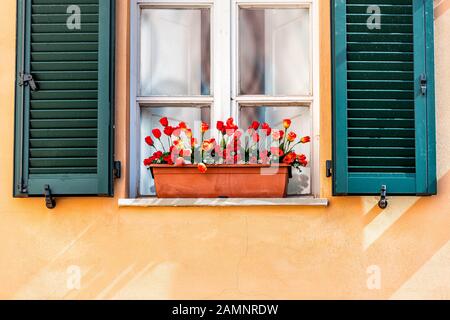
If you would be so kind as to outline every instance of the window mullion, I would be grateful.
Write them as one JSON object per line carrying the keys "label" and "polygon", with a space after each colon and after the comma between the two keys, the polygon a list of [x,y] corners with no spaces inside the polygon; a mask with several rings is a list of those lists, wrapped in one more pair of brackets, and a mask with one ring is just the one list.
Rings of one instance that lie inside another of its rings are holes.
{"label": "window mullion", "polygon": [[225,119],[230,116],[231,86],[231,18],[231,6],[230,2],[221,0],[215,0],[214,2],[212,22],[212,35],[213,33],[212,41],[213,55],[212,59],[213,77],[213,88],[214,104],[212,110],[212,122],[216,124],[216,121]]}

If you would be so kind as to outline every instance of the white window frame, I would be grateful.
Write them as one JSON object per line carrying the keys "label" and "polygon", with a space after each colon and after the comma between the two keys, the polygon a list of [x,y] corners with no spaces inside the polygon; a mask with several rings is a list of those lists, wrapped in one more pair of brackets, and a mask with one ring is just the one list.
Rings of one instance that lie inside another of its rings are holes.
{"label": "white window frame", "polygon": [[[226,119],[231,116],[238,120],[239,104],[256,105],[263,103],[278,106],[308,106],[311,110],[312,121],[311,172],[311,192],[314,197],[319,197],[320,189],[320,158],[319,154],[320,126],[320,90],[319,73],[320,69],[319,24],[319,0],[233,0],[229,1],[223,0],[132,0],[130,13],[131,17],[130,34],[130,121],[129,144],[129,197],[136,198],[139,193],[140,165],[140,104],[170,104],[176,106],[198,104],[211,106],[211,113],[212,129],[217,121]],[[238,64],[238,11],[240,6],[249,7],[273,8],[294,7],[306,7],[310,8],[311,32],[311,96],[297,96],[293,97],[273,96],[241,96],[237,94],[239,85],[237,68]],[[140,9],[147,6],[161,8],[211,8],[211,91],[210,96],[175,97],[139,97],[140,31]]]}

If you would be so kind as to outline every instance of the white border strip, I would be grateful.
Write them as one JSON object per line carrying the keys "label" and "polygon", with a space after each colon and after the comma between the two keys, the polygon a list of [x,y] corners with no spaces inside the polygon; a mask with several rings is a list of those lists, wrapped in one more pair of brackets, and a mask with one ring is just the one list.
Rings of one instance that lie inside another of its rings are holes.
{"label": "white border strip", "polygon": [[328,199],[309,198],[303,198],[293,197],[291,198],[269,199],[241,199],[237,198],[219,199],[167,199],[151,198],[129,199],[119,199],[119,207],[242,207],[265,206],[271,207],[272,206],[287,206],[296,207],[303,206],[326,207],[330,204]]}

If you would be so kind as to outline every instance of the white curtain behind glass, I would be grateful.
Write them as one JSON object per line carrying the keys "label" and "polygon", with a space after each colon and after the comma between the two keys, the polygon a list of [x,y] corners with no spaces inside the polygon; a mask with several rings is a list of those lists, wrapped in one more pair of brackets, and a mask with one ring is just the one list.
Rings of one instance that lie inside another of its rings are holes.
{"label": "white curtain behind glass", "polygon": [[141,15],[141,27],[140,96],[177,96],[202,95],[202,46],[201,42],[202,36],[202,11],[193,9],[143,9]]}
{"label": "white curtain behind glass", "polygon": [[310,50],[310,18],[308,9],[240,9],[239,21],[240,25],[239,39],[240,43],[239,55],[240,67],[240,94],[272,95],[276,96],[311,95],[311,76],[310,69],[311,65]]}

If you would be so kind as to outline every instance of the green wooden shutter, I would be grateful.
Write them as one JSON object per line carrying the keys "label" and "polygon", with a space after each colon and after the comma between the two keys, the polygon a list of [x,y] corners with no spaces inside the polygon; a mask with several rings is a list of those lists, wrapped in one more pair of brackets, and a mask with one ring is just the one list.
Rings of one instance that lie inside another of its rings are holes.
{"label": "green wooden shutter", "polygon": [[[335,0],[333,8],[333,61],[334,65],[333,88],[334,101],[333,114],[334,152],[334,191],[335,195],[360,194],[379,194],[382,186],[386,185],[389,194],[402,194],[428,195],[436,193],[435,113],[434,98],[433,0]],[[368,11],[369,6],[377,5],[380,9],[381,29],[368,29],[367,21],[375,11]],[[426,75],[427,85],[427,93],[421,94],[421,78]]]}
{"label": "green wooden shutter", "polygon": [[[49,185],[53,195],[112,195],[113,147],[113,54],[114,40],[113,24],[114,0],[17,0],[17,72],[16,105],[15,168],[14,196],[38,196],[44,194],[44,186]],[[67,25],[68,18],[75,12],[67,9],[73,5],[79,6],[81,15],[81,29],[70,30]],[[32,75],[38,90],[32,91],[29,83],[21,84],[21,73]]]}

